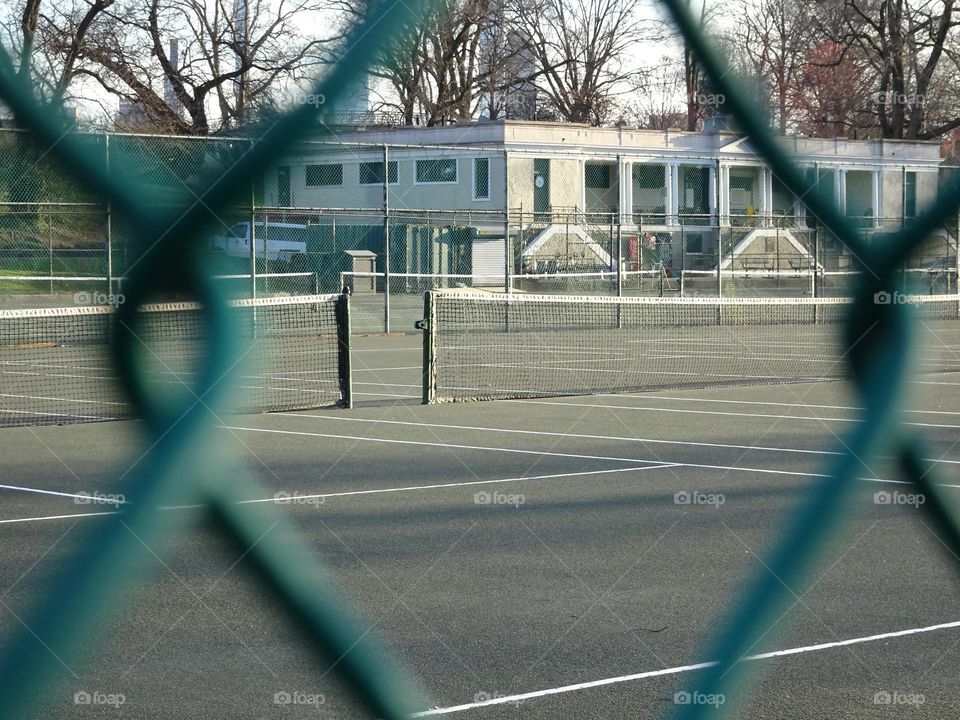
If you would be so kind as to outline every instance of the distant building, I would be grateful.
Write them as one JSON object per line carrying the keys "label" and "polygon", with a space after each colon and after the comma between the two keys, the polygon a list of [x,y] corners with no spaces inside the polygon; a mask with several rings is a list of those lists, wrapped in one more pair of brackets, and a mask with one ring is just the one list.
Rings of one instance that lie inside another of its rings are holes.
{"label": "distant building", "polygon": [[115,118],[115,127],[120,130],[127,131],[142,131],[150,128],[151,124],[144,107],[140,101],[121,97],[119,101],[119,108]]}
{"label": "distant building", "polygon": [[[611,238],[615,232],[632,239],[631,249],[645,242],[670,244],[673,267],[701,268],[731,265],[762,254],[793,253],[798,264],[808,263],[816,220],[763,162],[749,138],[717,127],[713,132],[660,131],[510,120],[435,127],[370,128],[338,135],[340,143],[363,143],[359,147],[308,145],[276,166],[266,188],[268,205],[319,208],[383,208],[386,177],[391,212],[450,214],[449,224],[467,228],[474,247],[466,253],[448,249],[446,259],[410,262],[407,269],[440,272],[464,271],[463,256],[473,257],[469,270],[503,268],[505,227],[523,247],[523,264],[538,267],[600,269],[614,265]],[[908,223],[936,200],[941,159],[936,142],[785,137],[779,142],[806,174],[811,190],[830,199],[867,234],[885,232]],[[836,267],[850,261],[839,247],[832,253]],[[383,167],[384,146],[390,155],[386,174]]]}

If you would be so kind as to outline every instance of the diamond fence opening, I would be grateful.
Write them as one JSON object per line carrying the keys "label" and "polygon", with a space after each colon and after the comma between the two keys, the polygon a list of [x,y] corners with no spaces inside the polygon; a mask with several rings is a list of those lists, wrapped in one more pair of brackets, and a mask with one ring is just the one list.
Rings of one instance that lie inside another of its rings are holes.
{"label": "diamond fence opening", "polygon": [[[243,381],[228,372],[238,355],[229,298],[349,289],[355,306],[368,291],[391,329],[391,300],[459,282],[474,288],[499,274],[504,290],[555,299],[564,293],[714,295],[719,299],[731,292],[802,294],[810,282],[810,301],[840,293],[850,296],[842,337],[862,414],[807,504],[796,513],[766,562],[771,573],[753,581],[715,641],[714,664],[704,668],[697,684],[704,693],[742,699],[746,655],[788,600],[785,589],[799,583],[841,522],[859,462],[883,442],[911,482],[930,499],[923,508],[952,551],[960,552],[956,517],[938,489],[938,474],[921,462],[921,443],[895,414],[912,346],[909,304],[874,302],[878,294],[900,291],[912,276],[930,291],[958,292],[956,219],[960,190],[949,186],[929,209],[904,227],[888,227],[872,214],[841,214],[835,170],[798,167],[772,136],[680,0],[664,0],[675,25],[774,177],[771,209],[759,190],[763,169],[744,167],[726,175],[730,207],[717,204],[718,171],[709,163],[638,163],[624,173],[618,161],[590,161],[582,202],[564,184],[567,164],[460,148],[439,150],[426,157],[404,147],[309,145],[302,136],[317,130],[317,108],[302,106],[259,131],[256,139],[148,138],[143,136],[66,134],[55,114],[36,104],[5,52],[0,57],[0,97],[27,130],[0,134],[0,240],[0,279],[11,295],[60,297],[94,284],[126,294],[126,302],[111,310],[109,354],[125,396],[142,423],[147,451],[135,479],[129,512],[103,520],[102,529],[55,592],[25,620],[44,646],[26,629],[12,638],[0,663],[0,691],[8,717],[31,717],[31,704],[61,680],[63,660],[75,663],[88,652],[120,602],[136,564],[125,535],[131,527],[149,546],[167,549],[178,528],[156,508],[172,504],[197,503],[220,533],[250,552],[249,561],[317,652],[343,657],[338,669],[377,717],[400,718],[428,706],[412,682],[346,606],[315,554],[277,513],[265,508],[256,512],[234,502],[257,492],[236,462],[219,454],[210,431]],[[199,343],[187,391],[163,398],[134,348],[152,302],[196,302]],[[316,88],[332,107],[394,33],[414,23],[416,3],[376,4],[348,34],[341,57]],[[424,213],[425,200],[436,188],[456,184],[465,193],[458,207]],[[534,206],[522,207],[497,180],[519,171],[530,180]],[[688,705],[679,711],[687,719],[718,713],[712,706]],[[613,188],[628,177],[633,201],[625,208]],[[306,159],[302,165],[277,164],[294,146]],[[494,202],[487,213],[467,210],[470,203]],[[363,195],[346,187],[354,172]],[[362,246],[379,236],[380,252]]]}

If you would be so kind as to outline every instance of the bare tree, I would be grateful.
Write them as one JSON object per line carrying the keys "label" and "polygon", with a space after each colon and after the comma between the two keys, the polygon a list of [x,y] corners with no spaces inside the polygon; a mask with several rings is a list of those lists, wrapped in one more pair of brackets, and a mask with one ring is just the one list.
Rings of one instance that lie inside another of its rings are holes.
{"label": "bare tree", "polygon": [[622,106],[622,115],[627,124],[646,129],[662,130],[686,127],[686,110],[676,101],[682,92],[683,82],[682,69],[674,59],[664,58],[659,64],[648,69],[642,74],[631,80],[631,90]]}
{"label": "bare tree", "polygon": [[640,0],[535,0],[531,3],[517,5],[523,33],[530,39],[531,51],[538,64],[538,85],[562,119],[572,122],[600,124],[607,120],[612,111],[616,95],[624,91],[638,70],[628,65],[630,50],[646,36],[639,16]]}
{"label": "bare tree", "polygon": [[[74,80],[83,65],[82,51],[98,23],[116,0],[69,0],[46,7],[41,0],[23,0],[10,9],[9,15],[0,19],[5,37],[4,43],[16,64],[15,69],[22,81],[33,88],[35,100],[51,108],[61,108],[66,101],[73,100]],[[63,52],[52,52],[49,41],[54,34]]]}
{"label": "bare tree", "polygon": [[[384,100],[381,107],[397,110],[406,123],[420,122],[427,125],[474,119],[483,105],[497,109],[504,92],[515,84],[529,80],[536,72],[519,62],[527,51],[527,44],[522,35],[516,33],[512,11],[503,0],[442,0],[430,4],[410,23],[396,33],[392,42],[381,49],[371,70],[372,75],[387,82],[394,98]],[[369,0],[328,0],[328,7],[339,14],[344,27],[368,11]]]}
{"label": "bare tree", "polygon": [[796,84],[792,112],[797,131],[809,136],[862,138],[877,135],[876,122],[871,106],[872,86],[869,67],[853,53],[830,41],[823,41],[811,51]]}
{"label": "bare tree", "polygon": [[917,139],[938,137],[960,125],[960,108],[952,82],[956,77],[958,56],[955,52],[958,20],[956,16],[955,0],[914,1],[906,0],[844,0],[842,22],[832,38],[846,50],[856,52],[872,67],[875,91],[874,98],[877,120],[883,137]]}
{"label": "bare tree", "polygon": [[[278,105],[280,93],[291,94],[301,82],[316,72],[325,41],[306,37],[299,31],[319,4],[316,0],[145,0],[120,4],[112,0],[69,0],[65,3],[24,0],[19,72],[32,75],[53,102],[63,101],[69,88],[81,80],[86,98],[110,96],[121,99],[137,109],[147,126],[159,131],[201,135],[235,127],[247,121],[261,107]],[[171,39],[179,42],[179,60],[169,51]]]}
{"label": "bare tree", "polygon": [[[664,18],[659,24],[659,29],[652,39],[656,43],[680,46],[680,56],[672,60],[681,70],[679,87],[684,99],[685,118],[682,124],[690,131],[697,130],[703,117],[713,109],[702,101],[712,95],[709,88],[709,84],[693,49],[669,18]],[[688,12],[693,16],[701,33],[711,35],[721,5],[709,6],[705,0],[681,0],[686,4]]]}
{"label": "bare tree", "polygon": [[759,100],[766,96],[771,118],[780,135],[785,133],[794,126],[793,120],[797,91],[803,77],[809,55],[815,44],[814,31],[816,24],[811,12],[811,6],[803,0],[761,0],[756,4],[743,0],[739,21],[731,38],[744,74],[754,82]]}

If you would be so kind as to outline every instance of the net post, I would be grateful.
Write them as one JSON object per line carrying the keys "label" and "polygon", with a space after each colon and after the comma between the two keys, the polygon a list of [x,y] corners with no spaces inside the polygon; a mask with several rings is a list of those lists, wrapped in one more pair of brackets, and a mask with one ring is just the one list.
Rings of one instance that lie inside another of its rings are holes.
{"label": "net post", "polygon": [[342,293],[336,303],[337,334],[338,344],[338,375],[341,397],[341,404],[348,408],[353,408],[351,352],[351,334],[349,293]]}
{"label": "net post", "polygon": [[[503,153],[504,169],[503,173],[504,181],[504,286],[504,293],[510,293],[512,288],[511,274],[512,270],[511,251],[509,236],[509,173],[508,154],[505,149]],[[522,223],[522,209],[521,211],[521,225]]]}
{"label": "net post", "polygon": [[[251,299],[256,299],[257,294],[256,279],[256,222],[256,204],[254,183],[251,179],[250,188],[250,212],[249,217],[250,229],[249,233],[250,245],[250,271],[251,275],[250,296]],[[255,317],[255,308],[254,310],[254,319]]]}
{"label": "net post", "polygon": [[[112,232],[112,206],[110,201],[108,201],[105,208],[106,262],[107,292],[108,298],[113,294],[113,260],[112,247],[113,243]],[[105,133],[104,138],[104,156],[107,173],[110,169],[110,137],[109,133]]]}
{"label": "net post", "polygon": [[391,263],[390,246],[389,197],[389,152],[388,147],[385,143],[382,147],[383,167],[383,197],[384,215],[383,219],[384,235],[384,332],[389,333],[391,329],[390,324],[390,267]]}
{"label": "net post", "polygon": [[716,278],[717,296],[717,325],[723,325],[723,314],[722,310],[723,298],[722,269],[721,257],[719,246],[716,258],[717,266],[716,270],[717,274]]}
{"label": "net post", "polygon": [[811,248],[811,256],[810,271],[811,275],[810,284],[810,290],[811,298],[816,298],[816,285],[817,263],[817,259],[815,253],[815,242],[814,244],[814,248]]}
{"label": "net post", "polygon": [[[50,295],[53,295],[55,290],[54,285],[54,259],[53,240],[51,224],[52,209],[48,209],[47,226],[48,252],[48,265],[49,291]],[[42,218],[42,210],[38,214]]]}
{"label": "net post", "polygon": [[[616,290],[618,298],[623,296],[623,259],[622,236],[622,213],[620,213],[618,219],[616,237]],[[617,305],[617,325],[618,329],[622,329],[622,318],[621,305]]]}
{"label": "net post", "polygon": [[423,321],[418,324],[423,333],[422,368],[422,404],[430,404],[434,394],[434,359],[433,336],[435,325],[435,306],[432,293],[428,290],[424,295]]}

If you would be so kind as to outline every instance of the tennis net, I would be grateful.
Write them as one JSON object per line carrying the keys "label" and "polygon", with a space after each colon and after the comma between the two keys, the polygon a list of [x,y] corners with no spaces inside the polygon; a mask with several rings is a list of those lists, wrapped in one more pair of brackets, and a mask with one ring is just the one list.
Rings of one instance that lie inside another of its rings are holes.
{"label": "tennis net", "polygon": [[[843,377],[848,373],[838,327],[853,300],[842,298],[731,298],[589,297],[442,291],[426,294],[424,348],[424,402],[438,402],[644,391],[648,390],[816,381]],[[889,300],[913,304],[918,312],[921,344],[927,349],[920,362],[919,371],[960,371],[960,298],[956,295],[914,296],[899,295]]]}
{"label": "tennis net", "polygon": [[[108,357],[114,310],[111,306],[0,310],[0,426],[59,424],[132,418],[135,412],[124,395]],[[350,403],[349,322],[348,298],[337,294],[232,301],[229,305],[235,331],[248,345],[236,372],[232,412],[252,413],[313,408]],[[161,397],[190,392],[206,338],[198,304],[193,303],[142,305],[140,322],[135,332],[147,369],[148,382],[163,385]]]}

